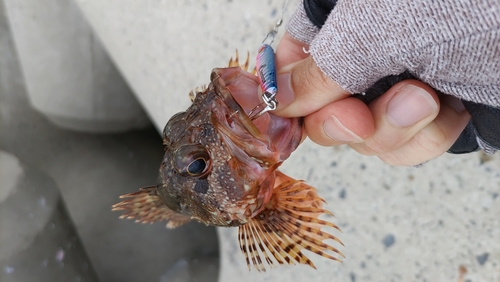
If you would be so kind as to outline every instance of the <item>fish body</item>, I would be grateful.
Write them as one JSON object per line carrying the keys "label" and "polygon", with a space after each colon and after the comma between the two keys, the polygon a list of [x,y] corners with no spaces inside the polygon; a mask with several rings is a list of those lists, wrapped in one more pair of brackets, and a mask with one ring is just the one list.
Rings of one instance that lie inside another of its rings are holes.
{"label": "fish body", "polygon": [[[246,71],[248,61],[242,70],[237,59],[230,62],[230,67],[214,69],[211,75],[211,82],[205,90],[196,93],[193,103],[186,111],[176,114],[168,121],[163,132],[165,154],[161,164],[157,184],[123,196],[127,199],[113,206],[113,210],[124,210],[123,218],[133,218],[140,222],[167,221],[167,227],[174,228],[194,219],[209,225],[228,227],[239,226],[239,245],[246,258],[249,269],[252,264],[259,271],[265,270],[264,261],[270,265],[299,263],[315,266],[301,251],[305,249],[333,260],[340,260],[337,256],[343,256],[339,250],[322,241],[330,239],[342,244],[339,239],[320,229],[326,226],[339,229],[335,224],[317,218],[322,214],[332,214],[322,208],[323,201],[312,186],[284,175],[278,169],[302,141],[302,120],[298,118],[288,119],[266,113],[251,121],[247,114],[252,107],[242,107],[255,97],[260,83],[256,76]],[[336,257],[325,252],[330,250]]]}

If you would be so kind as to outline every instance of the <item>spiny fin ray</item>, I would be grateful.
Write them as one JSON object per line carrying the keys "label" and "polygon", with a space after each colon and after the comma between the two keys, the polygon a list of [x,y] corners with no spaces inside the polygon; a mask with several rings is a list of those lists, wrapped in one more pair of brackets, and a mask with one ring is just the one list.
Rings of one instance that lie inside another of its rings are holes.
{"label": "spiny fin ray", "polygon": [[195,99],[197,94],[201,92],[205,92],[207,89],[207,85],[202,85],[200,88],[196,87],[195,89],[190,91],[189,93],[189,97],[192,103]]}
{"label": "spiny fin ray", "polygon": [[[323,214],[331,214],[328,210],[322,209],[323,199],[319,197],[315,189],[301,181],[295,180],[277,171],[278,185],[274,188],[272,197],[264,209],[246,224],[239,227],[239,240],[240,248],[245,256],[249,270],[252,266],[258,271],[265,271],[264,261],[272,268],[276,262],[280,264],[305,264],[316,268],[312,261],[301,251],[305,249],[328,259],[341,262],[344,255],[328,242],[322,242],[328,239],[336,241],[343,246],[342,242],[335,236],[320,229],[325,226],[340,230],[338,226],[328,221],[317,218]],[[337,254],[337,256],[330,255],[327,251]]]}
{"label": "spiny fin ray", "polygon": [[[252,71],[249,71],[250,58],[250,54],[247,50],[247,57],[244,63],[242,64],[239,63],[239,57],[238,50],[236,50],[234,59],[231,57],[228,64],[228,67],[239,67],[243,70],[251,73],[255,75],[256,75],[256,71],[255,67]],[[193,103],[196,97],[197,93],[206,91],[207,87],[207,85],[202,85],[199,89],[198,87],[188,93],[191,101]]]}
{"label": "spiny fin ray", "polygon": [[170,209],[160,200],[156,194],[156,186],[151,186],[149,187],[145,187],[136,192],[123,195],[119,198],[127,198],[127,199],[112,206],[112,211],[126,211],[126,213],[121,215],[120,218],[133,219],[137,222],[144,223],[151,223],[161,221],[167,221],[167,228],[174,228],[184,224],[190,221],[190,217],[175,212]]}
{"label": "spiny fin ray", "polygon": [[234,59],[231,57],[228,64],[228,67],[239,67],[243,70],[251,73],[255,75],[256,75],[256,68],[252,69],[254,70],[249,71],[250,58],[250,54],[247,50],[247,56],[245,62],[242,64],[240,64],[239,59],[239,55],[238,50],[236,50]]}

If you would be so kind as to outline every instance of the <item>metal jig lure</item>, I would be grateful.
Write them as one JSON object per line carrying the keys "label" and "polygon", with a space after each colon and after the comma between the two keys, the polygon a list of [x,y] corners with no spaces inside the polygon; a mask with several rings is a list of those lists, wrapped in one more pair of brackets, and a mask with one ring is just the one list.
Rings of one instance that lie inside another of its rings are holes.
{"label": "metal jig lure", "polygon": [[283,21],[284,14],[288,4],[288,0],[284,2],[281,16],[271,31],[267,34],[262,43],[263,44],[258,51],[256,62],[256,68],[262,92],[262,98],[263,102],[250,111],[249,116],[252,120],[257,118],[268,111],[275,110],[278,105],[278,101],[276,98],[276,94],[278,89],[277,84],[276,73],[275,54],[271,45],[274,41],[277,32]]}

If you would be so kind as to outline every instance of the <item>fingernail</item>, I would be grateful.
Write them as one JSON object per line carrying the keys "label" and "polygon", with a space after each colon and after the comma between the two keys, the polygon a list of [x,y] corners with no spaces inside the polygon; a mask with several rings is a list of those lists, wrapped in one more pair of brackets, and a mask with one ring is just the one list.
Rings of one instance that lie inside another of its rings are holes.
{"label": "fingernail", "polygon": [[361,138],[345,127],[336,117],[333,115],[326,119],[323,125],[323,129],[326,135],[332,139],[337,141],[344,142],[353,142],[358,143],[363,141]]}
{"label": "fingernail", "polygon": [[282,73],[277,75],[277,79],[278,89],[277,98],[279,102],[279,108],[283,108],[291,104],[295,100],[295,96],[291,85],[291,74],[292,73],[288,72],[286,73]]}
{"label": "fingernail", "polygon": [[395,125],[402,127],[411,126],[429,115],[438,108],[436,103],[430,94],[421,88],[410,84],[408,84],[401,88],[395,96],[389,101],[387,108],[387,114],[390,121]]}

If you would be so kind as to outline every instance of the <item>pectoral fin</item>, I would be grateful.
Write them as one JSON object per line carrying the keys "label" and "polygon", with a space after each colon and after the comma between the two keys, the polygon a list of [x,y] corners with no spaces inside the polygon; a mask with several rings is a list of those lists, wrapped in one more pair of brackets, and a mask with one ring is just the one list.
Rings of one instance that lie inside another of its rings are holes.
{"label": "pectoral fin", "polygon": [[316,189],[302,181],[295,180],[277,171],[277,185],[274,189],[271,199],[263,210],[246,224],[239,227],[239,237],[240,249],[245,255],[248,267],[252,265],[259,271],[265,271],[263,258],[269,266],[273,266],[275,262],[279,264],[306,264],[314,268],[313,262],[301,252],[305,249],[332,260],[341,261],[341,259],[325,252],[330,251],[341,257],[345,257],[338,249],[323,240],[330,239],[343,245],[341,241],[333,235],[321,230],[324,227],[331,227],[340,230],[338,226],[330,222],[317,218],[322,214],[333,215],[328,211],[321,208],[324,200],[318,196]]}
{"label": "pectoral fin", "polygon": [[167,221],[166,227],[172,229],[191,221],[191,217],[174,212],[165,205],[156,194],[156,186],[151,186],[142,188],[137,192],[126,194],[119,197],[122,198],[129,198],[112,206],[112,211],[126,211],[126,213],[120,216],[120,218],[133,219],[137,222],[144,223],[151,223],[161,221]]}

